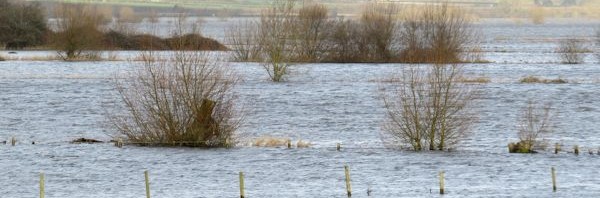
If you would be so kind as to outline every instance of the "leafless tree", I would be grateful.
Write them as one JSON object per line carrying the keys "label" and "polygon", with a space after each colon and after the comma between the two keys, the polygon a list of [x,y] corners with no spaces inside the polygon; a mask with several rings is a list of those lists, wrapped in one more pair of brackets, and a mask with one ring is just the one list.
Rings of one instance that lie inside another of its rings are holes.
{"label": "leafless tree", "polygon": [[52,44],[58,51],[58,55],[65,60],[72,60],[80,58],[84,55],[90,57],[96,56],[92,50],[98,50],[102,36],[100,28],[103,19],[92,7],[88,7],[81,5],[75,5],[63,4],[55,10],[55,16],[58,18],[57,23],[57,32],[53,35]]}
{"label": "leafless tree", "polygon": [[370,61],[381,62],[389,62],[395,56],[393,47],[394,41],[394,34],[396,33],[398,8],[393,4],[387,4],[383,5],[379,4],[369,4],[363,12],[360,20],[362,28],[362,37],[364,38],[366,50],[362,52],[368,54]]}
{"label": "leafless tree", "polygon": [[560,43],[558,48],[556,52],[559,53],[562,61],[562,63],[569,64],[578,64],[583,63],[585,56],[585,52],[587,51],[580,40],[571,38],[571,39],[562,40]]}
{"label": "leafless tree", "polygon": [[317,62],[321,60],[324,52],[325,45],[326,31],[329,24],[327,16],[328,10],[324,5],[318,4],[314,4],[299,8],[296,31],[298,42],[298,53],[295,59],[299,62]]}
{"label": "leafless tree", "polygon": [[332,21],[328,30],[325,48],[326,54],[323,61],[326,62],[337,62],[341,63],[360,62],[364,62],[367,58],[364,51],[364,39],[362,39],[362,32],[360,28],[360,24],[354,21],[342,18]]}
{"label": "leafless tree", "polygon": [[474,51],[469,49],[474,46],[478,40],[478,34],[471,26],[472,23],[466,12],[458,8],[448,6],[448,4],[440,5],[428,5],[404,10],[405,15],[400,28],[398,37],[401,48],[400,53],[400,58],[402,62],[406,62],[421,63],[425,62],[430,63],[451,63],[462,62],[469,54],[464,54]]}
{"label": "leafless tree", "polygon": [[519,127],[518,134],[520,141],[517,146],[512,148],[515,151],[510,151],[512,152],[529,153],[534,152],[535,147],[543,146],[544,142],[542,141],[545,136],[546,135],[552,132],[552,121],[551,106],[549,102],[543,106],[537,106],[535,102],[529,99],[527,106],[523,108],[522,113],[519,119]]}
{"label": "leafless tree", "polygon": [[230,47],[232,52],[232,57],[231,57],[233,61],[252,62],[256,62],[261,61],[261,57],[260,57],[262,49],[260,44],[259,31],[257,22],[253,21],[245,21],[234,25],[229,28],[226,33],[227,43]]}
{"label": "leafless tree", "polygon": [[444,150],[455,145],[467,135],[476,116],[470,103],[474,98],[476,85],[459,82],[463,79],[461,65],[429,65],[424,67],[410,66],[403,70],[402,75],[394,80],[384,93],[383,97],[385,106],[387,110],[387,118],[383,129],[393,142],[401,142],[409,144],[415,150]]}
{"label": "leafless tree", "polygon": [[263,66],[267,72],[271,80],[275,82],[283,81],[285,76],[289,73],[289,68],[298,49],[296,44],[295,31],[297,21],[297,17],[294,17],[294,12],[295,0],[275,0],[271,8],[263,11],[260,18],[260,32],[259,30],[261,48],[263,56]]}

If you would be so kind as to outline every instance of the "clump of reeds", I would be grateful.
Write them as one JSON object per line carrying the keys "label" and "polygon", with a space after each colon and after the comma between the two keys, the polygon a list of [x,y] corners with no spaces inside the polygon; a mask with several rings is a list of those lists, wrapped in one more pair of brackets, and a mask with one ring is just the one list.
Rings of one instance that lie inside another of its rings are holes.
{"label": "clump of reeds", "polygon": [[262,147],[283,147],[288,146],[286,145],[292,141],[288,138],[277,137],[267,136],[262,136],[264,137],[260,137],[254,140],[252,144],[253,146]]}
{"label": "clump of reeds", "polygon": [[[252,145],[252,146],[259,147],[290,147],[290,148],[294,146],[293,142],[290,138],[278,137],[267,136],[263,136],[253,140]],[[299,139],[301,140],[297,140],[295,144],[296,148],[307,148],[311,146],[311,143],[307,141],[303,140]]]}
{"label": "clump of reeds", "polygon": [[490,78],[486,77],[480,77],[470,78],[464,77],[458,80],[461,82],[466,83],[487,83],[491,82]]}
{"label": "clump of reeds", "polygon": [[554,79],[545,79],[533,76],[528,76],[521,79],[520,78],[520,83],[536,83],[555,84],[562,84],[567,83],[569,82],[565,79],[559,78],[561,77]]}

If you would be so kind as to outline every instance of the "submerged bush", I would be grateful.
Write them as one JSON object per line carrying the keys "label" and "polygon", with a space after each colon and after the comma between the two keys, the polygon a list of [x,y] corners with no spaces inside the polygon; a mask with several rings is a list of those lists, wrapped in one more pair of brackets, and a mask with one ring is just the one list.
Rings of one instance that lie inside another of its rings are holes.
{"label": "submerged bush", "polygon": [[198,51],[175,51],[164,59],[157,59],[155,54],[146,51],[141,57],[142,63],[138,69],[132,73],[131,79],[117,82],[117,88],[127,112],[125,115],[112,117],[112,121],[120,133],[128,138],[131,143],[145,145],[170,146],[211,147],[229,147],[235,144],[235,133],[239,123],[235,106],[235,96],[232,90],[238,78],[223,65],[202,52]]}
{"label": "submerged bush", "polygon": [[474,98],[474,86],[458,82],[462,79],[462,70],[460,66],[454,65],[431,65],[426,68],[408,67],[402,73],[398,80],[394,80],[382,97],[387,111],[386,121],[383,127],[385,133],[384,142],[410,145],[413,150],[445,150],[455,145],[467,135],[476,117],[470,104]]}
{"label": "submerged bush", "polygon": [[482,61],[479,56],[471,56],[470,54],[476,53],[478,36],[471,26],[472,22],[464,11],[446,4],[408,7],[402,8],[396,7],[391,4],[374,4],[366,6],[358,20],[339,18],[328,18],[327,9],[321,5],[309,5],[296,10],[294,0],[275,0],[272,7],[261,14],[260,21],[255,23],[251,22],[235,26],[228,31],[229,43],[233,47],[234,60],[241,61],[253,61],[262,60],[268,68],[269,74],[275,82],[279,79],[276,74],[284,74],[288,65],[292,62],[395,62],[418,63],[456,63],[476,60]]}
{"label": "submerged bush", "polygon": [[552,124],[551,105],[548,103],[541,107],[536,105],[533,101],[529,100],[527,106],[523,108],[522,113],[518,121],[519,123],[518,135],[519,137],[519,142],[509,144],[509,152],[514,153],[534,153],[536,148],[543,147],[545,143],[543,140],[546,135],[552,132]]}
{"label": "submerged bush", "polygon": [[294,38],[297,19],[294,15],[295,0],[275,0],[272,7],[266,10],[261,13],[259,34],[261,48],[262,64],[272,81],[277,82],[283,81],[289,72],[289,67],[291,66],[298,49],[298,46]]}
{"label": "submerged bush", "polygon": [[578,64],[583,63],[585,56],[585,52],[589,51],[584,47],[582,42],[580,40],[574,39],[568,39],[560,42],[559,46],[556,52],[559,53],[562,61],[562,63],[569,64]]}

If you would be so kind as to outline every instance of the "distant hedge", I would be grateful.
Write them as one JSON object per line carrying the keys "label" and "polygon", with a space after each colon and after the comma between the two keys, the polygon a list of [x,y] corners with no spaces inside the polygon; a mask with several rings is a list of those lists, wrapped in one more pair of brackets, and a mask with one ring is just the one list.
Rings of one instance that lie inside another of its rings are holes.
{"label": "distant hedge", "polygon": [[214,39],[204,37],[197,34],[188,34],[181,36],[176,36],[164,39],[153,35],[146,34],[128,35],[111,30],[104,34],[103,45],[105,49],[118,50],[199,50],[222,51],[228,50],[228,48]]}

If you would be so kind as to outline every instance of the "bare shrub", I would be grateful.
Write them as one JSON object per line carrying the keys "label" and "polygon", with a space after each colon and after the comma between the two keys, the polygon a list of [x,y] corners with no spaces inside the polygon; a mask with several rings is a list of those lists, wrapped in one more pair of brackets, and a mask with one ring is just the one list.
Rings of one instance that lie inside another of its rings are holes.
{"label": "bare shrub", "polygon": [[569,64],[578,64],[583,63],[585,56],[585,52],[588,51],[583,45],[582,41],[575,39],[568,39],[561,41],[558,48],[555,52],[559,53],[562,61],[562,63]]}
{"label": "bare shrub", "polygon": [[229,67],[203,51],[188,50],[184,47],[186,43],[200,41],[189,41],[197,37],[176,37],[176,35],[198,34],[196,28],[188,29],[184,23],[179,21],[173,36],[180,41],[171,41],[180,46],[165,54],[158,54],[152,51],[142,52],[138,59],[141,63],[127,80],[117,81],[117,89],[126,110],[125,115],[111,117],[113,124],[121,134],[127,137],[130,142],[142,145],[161,146],[219,147],[229,147],[236,144],[236,130],[240,124],[239,114],[236,110],[236,97],[232,89],[238,81],[237,75],[231,71]]}
{"label": "bare shrub", "polygon": [[478,34],[471,28],[472,20],[467,16],[465,11],[458,8],[448,6],[448,4],[440,5],[429,5],[421,7],[415,7],[411,10],[405,11],[405,15],[399,33],[400,46],[403,48],[400,52],[400,59],[404,62],[421,63],[425,62],[432,63],[453,63],[460,62],[467,58],[468,54],[464,54],[474,51],[468,48],[473,47],[478,39]]}
{"label": "bare shrub", "polygon": [[535,148],[543,147],[544,143],[543,138],[548,134],[552,132],[552,120],[551,107],[550,102],[541,107],[536,105],[536,103],[529,99],[527,106],[522,109],[522,114],[519,119],[519,129],[518,134],[520,142],[514,143],[509,144],[509,151],[513,153],[531,153],[535,152]]}
{"label": "bare shrub", "polygon": [[298,49],[296,61],[301,62],[317,62],[321,60],[325,46],[325,42],[327,26],[329,24],[327,17],[328,10],[324,5],[318,4],[301,7],[298,12],[296,28],[298,42]]}
{"label": "bare shrub", "polygon": [[361,17],[362,35],[365,42],[364,47],[367,49],[362,51],[362,53],[367,53],[369,57],[369,61],[388,62],[394,57],[394,49],[392,49],[394,40],[394,35],[396,30],[397,22],[396,18],[397,16],[398,10],[395,4],[387,4],[384,6],[380,4],[370,4],[363,12]]}
{"label": "bare shrub", "polygon": [[253,21],[244,21],[246,22],[241,22],[232,26],[226,31],[226,35],[227,43],[230,47],[232,52],[232,57],[230,58],[234,61],[251,62],[256,62],[261,61],[261,46],[259,42],[259,33],[258,24]]}
{"label": "bare shrub", "polygon": [[323,61],[326,62],[349,63],[352,62],[361,62],[366,59],[367,56],[365,54],[362,50],[364,41],[361,37],[362,33],[361,34],[360,24],[354,21],[341,18],[333,21],[327,35],[326,54]]}
{"label": "bare shrub", "polygon": [[47,33],[47,25],[42,6],[38,3],[26,2],[13,2],[4,0],[0,0],[0,47],[6,47],[6,49],[14,50],[43,44],[46,42],[45,37]]}
{"label": "bare shrub", "polygon": [[80,58],[92,58],[97,56],[97,52],[93,51],[98,49],[101,43],[101,39],[103,35],[100,29],[103,18],[91,7],[87,7],[80,5],[73,5],[63,4],[55,10],[55,15],[58,19],[57,24],[57,31],[52,38],[52,44],[56,49],[59,56],[64,60],[74,60]]}
{"label": "bare shrub", "polygon": [[296,39],[295,37],[296,17],[294,17],[294,12],[295,0],[275,0],[271,8],[263,11],[260,18],[260,32],[259,30],[261,48],[263,56],[263,66],[267,72],[271,80],[275,82],[283,81],[285,76],[288,74],[291,63],[297,51]]}
{"label": "bare shrub", "polygon": [[222,65],[216,62],[200,51],[176,51],[166,59],[156,59],[152,53],[141,54],[142,65],[133,74],[130,81],[122,81],[117,83],[117,88],[128,114],[112,118],[113,122],[120,133],[125,136],[133,143],[138,143],[143,145],[209,147],[223,147],[232,146],[235,142],[235,131],[239,125],[234,108],[235,100],[232,90],[237,81],[236,77]]}
{"label": "bare shrub", "polygon": [[475,118],[470,103],[474,98],[474,86],[458,82],[463,78],[461,66],[455,65],[432,65],[425,68],[419,68],[415,66],[411,66],[404,70],[398,80],[393,80],[389,91],[385,91],[383,98],[387,113],[387,120],[382,128],[393,142],[399,142],[409,144],[413,150],[444,150],[453,146],[467,135]]}

